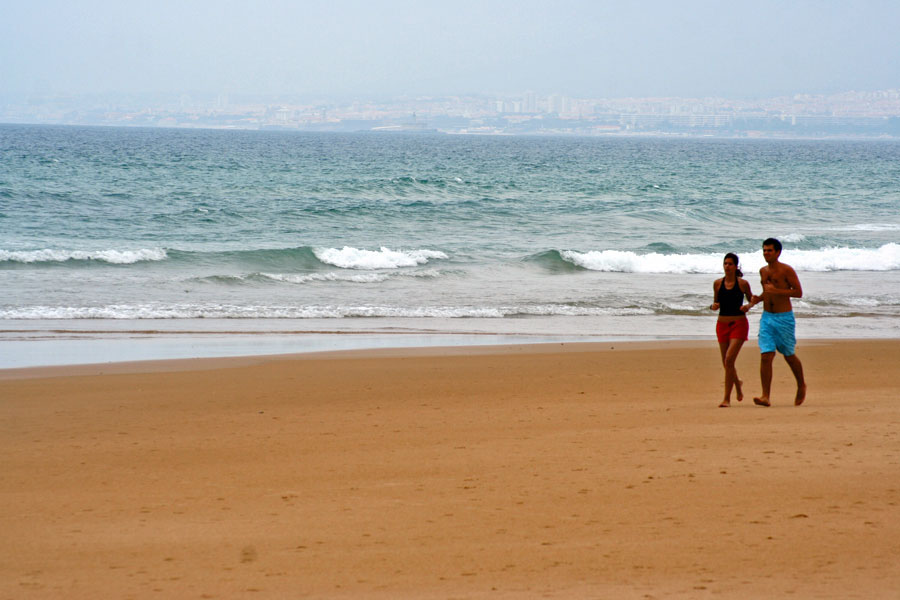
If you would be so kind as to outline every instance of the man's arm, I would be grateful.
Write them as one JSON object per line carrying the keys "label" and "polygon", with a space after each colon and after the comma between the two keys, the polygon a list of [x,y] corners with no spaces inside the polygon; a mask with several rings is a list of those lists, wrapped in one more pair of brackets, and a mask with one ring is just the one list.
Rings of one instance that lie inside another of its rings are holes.
{"label": "man's arm", "polygon": [[[763,288],[763,292],[759,295],[751,295],[749,303],[745,312],[749,311],[752,307],[764,300],[764,298],[766,283],[769,279],[768,271],[768,267],[762,267],[759,272],[760,274],[761,287]],[[749,282],[748,285],[749,288]]]}
{"label": "man's arm", "polygon": [[759,301],[758,297],[753,295],[750,284],[746,280],[740,279],[741,289],[749,303],[741,306],[740,309],[742,312],[746,313]]}

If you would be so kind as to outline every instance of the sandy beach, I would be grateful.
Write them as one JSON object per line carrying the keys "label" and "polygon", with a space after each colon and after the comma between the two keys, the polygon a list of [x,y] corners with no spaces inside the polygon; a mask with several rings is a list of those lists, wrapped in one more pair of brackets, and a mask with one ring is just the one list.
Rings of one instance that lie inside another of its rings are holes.
{"label": "sandy beach", "polygon": [[757,347],[748,342],[737,363],[748,397],[720,410],[723,373],[715,342],[606,343],[358,351],[289,356],[147,362],[0,371],[0,598],[23,598],[897,598],[900,579],[900,340],[803,341],[798,349],[810,385],[807,403],[793,407],[794,384],[787,365],[777,358],[771,408],[755,407],[749,397],[759,392]]}

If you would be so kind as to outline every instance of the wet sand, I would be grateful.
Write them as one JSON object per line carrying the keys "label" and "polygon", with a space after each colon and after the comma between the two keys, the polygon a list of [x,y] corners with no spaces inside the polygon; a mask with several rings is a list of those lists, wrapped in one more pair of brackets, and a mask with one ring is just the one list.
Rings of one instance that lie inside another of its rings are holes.
{"label": "wet sand", "polygon": [[896,598],[900,579],[900,340],[804,341],[798,348],[810,387],[806,404],[793,407],[794,384],[786,363],[777,358],[771,408],[753,406],[751,397],[759,392],[757,348],[748,342],[737,363],[747,398],[720,410],[723,373],[715,342],[580,344],[361,351],[282,357],[186,360],[0,371],[0,598],[699,598]]}

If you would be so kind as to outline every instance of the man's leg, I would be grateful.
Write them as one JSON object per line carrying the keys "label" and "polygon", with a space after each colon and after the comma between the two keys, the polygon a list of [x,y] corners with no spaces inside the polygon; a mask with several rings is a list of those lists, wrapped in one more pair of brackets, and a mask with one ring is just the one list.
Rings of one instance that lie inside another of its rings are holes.
{"label": "man's leg", "polygon": [[794,353],[793,355],[784,357],[791,369],[797,383],[797,392],[795,398],[795,405],[800,405],[804,402],[807,388],[804,377],[802,363]]}
{"label": "man's leg", "polygon": [[760,354],[760,374],[762,390],[761,397],[754,397],[754,403],[763,406],[770,406],[770,402],[769,398],[773,371],[772,366],[775,352],[766,352]]}

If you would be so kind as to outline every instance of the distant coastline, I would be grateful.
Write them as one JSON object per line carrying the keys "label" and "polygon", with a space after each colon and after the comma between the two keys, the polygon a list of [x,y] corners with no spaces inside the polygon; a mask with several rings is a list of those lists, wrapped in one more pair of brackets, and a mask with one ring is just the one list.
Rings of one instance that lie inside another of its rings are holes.
{"label": "distant coastline", "polygon": [[195,125],[191,124],[161,125],[126,123],[41,122],[23,121],[0,121],[0,126],[41,126],[142,129],[217,131],[257,131],[332,134],[415,135],[489,136],[598,138],[697,139],[814,141],[878,141],[893,142],[900,141],[900,134],[833,133],[812,134],[766,133],[741,131],[722,133],[668,131],[661,130],[596,132],[575,129],[547,129],[524,132],[511,132],[500,129],[482,130],[478,129],[444,130],[433,128],[419,130],[376,126],[370,129],[316,128],[283,127],[275,126]]}
{"label": "distant coastline", "polygon": [[714,98],[574,98],[558,94],[543,97],[531,92],[506,96],[474,95],[402,97],[387,99],[336,99],[293,96],[260,97],[200,94],[144,95],[109,94],[76,96],[59,94],[0,96],[0,123],[206,129],[273,130],[314,132],[435,133],[470,135],[546,135],[599,137],[646,136],[784,139],[900,139],[900,88],[876,91],[817,95],[808,94],[753,100]]}

